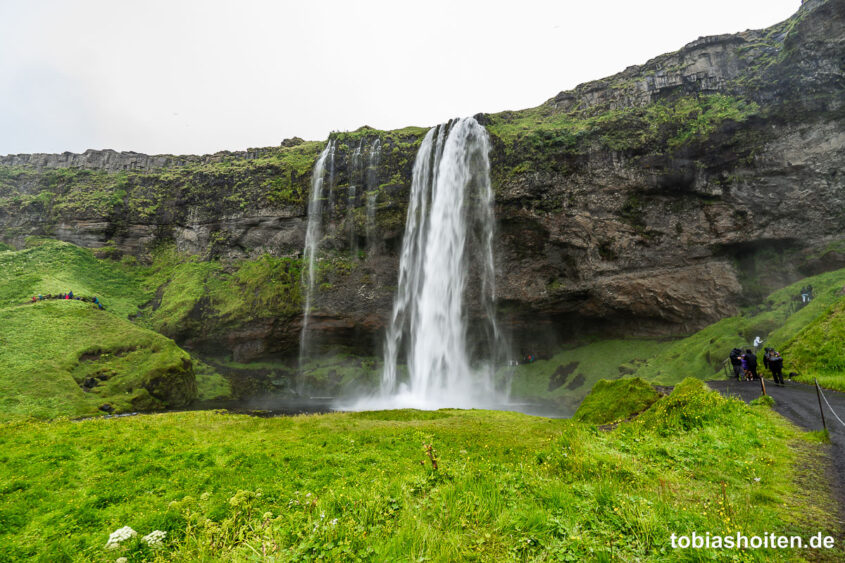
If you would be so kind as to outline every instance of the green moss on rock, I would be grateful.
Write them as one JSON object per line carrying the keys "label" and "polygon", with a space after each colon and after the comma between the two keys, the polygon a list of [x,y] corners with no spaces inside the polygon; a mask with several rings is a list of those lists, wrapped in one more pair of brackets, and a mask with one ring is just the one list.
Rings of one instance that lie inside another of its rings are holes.
{"label": "green moss on rock", "polygon": [[653,404],[659,397],[657,391],[647,382],[639,378],[626,378],[613,381],[603,379],[598,381],[579,407],[575,414],[575,420],[597,424],[607,424],[628,418],[643,411]]}

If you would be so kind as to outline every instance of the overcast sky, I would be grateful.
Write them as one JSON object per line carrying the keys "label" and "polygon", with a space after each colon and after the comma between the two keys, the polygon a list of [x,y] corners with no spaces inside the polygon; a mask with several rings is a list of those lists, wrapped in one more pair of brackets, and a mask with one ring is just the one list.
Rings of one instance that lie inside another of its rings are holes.
{"label": "overcast sky", "polygon": [[290,136],[324,140],[331,130],[352,130],[365,124],[387,130],[411,125],[430,126],[453,117],[536,106],[562,90],[624,70],[703,36],[768,27],[797,11],[801,0],[665,0],[503,1],[299,0],[295,1],[149,0],[140,3],[116,0],[0,0],[0,154],[109,148],[150,153],[200,153],[273,145]]}

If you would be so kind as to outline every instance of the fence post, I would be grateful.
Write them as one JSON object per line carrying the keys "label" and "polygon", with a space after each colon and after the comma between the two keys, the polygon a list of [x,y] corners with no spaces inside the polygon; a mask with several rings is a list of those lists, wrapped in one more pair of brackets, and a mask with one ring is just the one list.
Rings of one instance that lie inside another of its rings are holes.
{"label": "fence post", "polygon": [[814,378],[816,388],[820,411],[824,429],[827,430],[826,425],[825,419],[822,406],[819,386],[816,378]]}

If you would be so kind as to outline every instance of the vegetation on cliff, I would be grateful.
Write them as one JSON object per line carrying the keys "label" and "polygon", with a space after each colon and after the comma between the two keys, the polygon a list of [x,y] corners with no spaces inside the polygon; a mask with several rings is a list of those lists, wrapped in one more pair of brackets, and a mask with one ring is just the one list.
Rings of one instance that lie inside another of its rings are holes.
{"label": "vegetation on cliff", "polygon": [[[248,561],[265,557],[283,560],[529,560],[542,557],[564,560],[688,560],[692,552],[672,549],[669,535],[697,533],[763,535],[778,521],[778,533],[808,536],[837,529],[828,490],[818,479],[798,484],[794,479],[822,463],[820,447],[772,412],[706,391],[699,382],[685,382],[637,418],[606,432],[584,423],[486,411],[383,411],[264,419],[210,412],[190,412],[75,422],[4,424],[0,430],[0,454],[5,470],[0,475],[0,553],[5,560],[113,561],[121,555],[137,561],[202,560]],[[137,538],[112,551],[103,548],[110,533],[128,525],[142,536],[156,529],[168,532],[161,550],[150,549]],[[741,558],[794,561],[809,553],[791,550],[737,551]],[[702,557],[717,557],[717,552],[695,552]]]}

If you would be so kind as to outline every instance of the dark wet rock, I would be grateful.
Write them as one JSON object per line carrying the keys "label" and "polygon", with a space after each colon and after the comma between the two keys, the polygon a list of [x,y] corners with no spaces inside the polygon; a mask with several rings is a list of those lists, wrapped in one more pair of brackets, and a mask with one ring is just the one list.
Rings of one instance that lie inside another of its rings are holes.
{"label": "dark wet rock", "polygon": [[107,404],[100,405],[97,409],[103,412],[109,413],[113,412],[114,408],[111,404],[105,403]]}
{"label": "dark wet rock", "polygon": [[577,368],[579,364],[578,362],[571,362],[567,364],[559,366],[551,376],[548,387],[548,391],[552,391],[564,385],[569,377]]}

